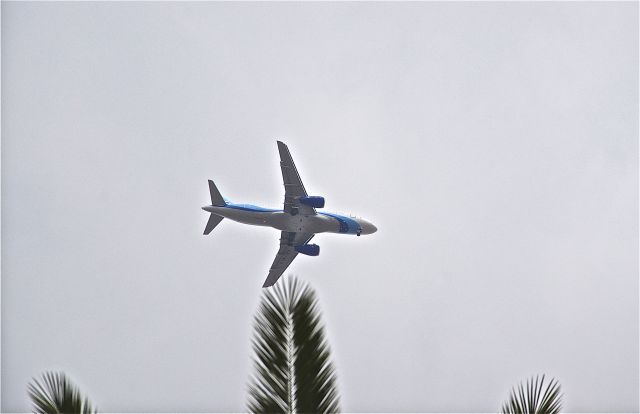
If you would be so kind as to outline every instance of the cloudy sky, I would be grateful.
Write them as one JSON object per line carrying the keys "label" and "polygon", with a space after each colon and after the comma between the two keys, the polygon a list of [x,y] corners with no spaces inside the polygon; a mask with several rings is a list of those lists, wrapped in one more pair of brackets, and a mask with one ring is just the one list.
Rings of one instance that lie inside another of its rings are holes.
{"label": "cloudy sky", "polygon": [[178,3],[2,3],[2,412],[29,410],[26,382],[48,369],[67,371],[103,411],[240,411],[245,409],[253,318],[267,271],[278,247],[278,231],[224,221],[209,237],[201,236],[208,216],[199,208],[210,202],[206,179],[214,179],[225,197],[277,208],[284,198],[275,139],[287,142],[309,193],[327,197],[327,210],[357,214],[374,222],[380,231],[368,237],[319,235],[320,257],[299,257],[288,271],[311,283],[318,293],[338,374],[344,411],[496,411],[515,383],[535,373],[547,373],[562,382],[566,412],[638,411],[638,3]]}

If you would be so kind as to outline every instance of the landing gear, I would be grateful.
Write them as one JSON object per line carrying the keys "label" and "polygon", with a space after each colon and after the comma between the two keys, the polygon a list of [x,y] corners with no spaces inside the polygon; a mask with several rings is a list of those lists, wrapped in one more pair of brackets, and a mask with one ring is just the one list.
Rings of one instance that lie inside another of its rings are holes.
{"label": "landing gear", "polygon": [[357,234],[357,236],[360,236],[361,235],[361,231],[358,231]]}

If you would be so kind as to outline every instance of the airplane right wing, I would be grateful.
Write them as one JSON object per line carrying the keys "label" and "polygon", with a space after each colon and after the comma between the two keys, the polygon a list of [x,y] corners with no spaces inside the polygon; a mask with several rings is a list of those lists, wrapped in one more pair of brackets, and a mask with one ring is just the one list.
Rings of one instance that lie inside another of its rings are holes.
{"label": "airplane right wing", "polygon": [[284,211],[290,214],[296,214],[296,212],[307,215],[315,215],[316,211],[313,207],[299,203],[299,197],[307,197],[307,193],[299,175],[287,146],[282,141],[277,141],[278,148],[281,162],[280,162],[285,191]]}
{"label": "airplane right wing", "polygon": [[268,275],[263,285],[263,288],[273,286],[299,253],[295,250],[295,246],[304,245],[313,238],[314,234],[310,233],[294,232],[281,231],[280,247],[278,252],[271,267]]}

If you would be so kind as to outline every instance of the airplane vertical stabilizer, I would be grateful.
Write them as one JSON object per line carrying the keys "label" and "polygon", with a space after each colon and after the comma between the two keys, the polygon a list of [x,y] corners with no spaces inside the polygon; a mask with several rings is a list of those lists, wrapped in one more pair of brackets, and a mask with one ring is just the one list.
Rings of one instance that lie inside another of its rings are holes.
{"label": "airplane vertical stabilizer", "polygon": [[225,206],[226,204],[225,200],[224,199],[217,188],[215,184],[212,180],[208,180],[209,187],[211,200],[213,206]]}
{"label": "airplane vertical stabilizer", "polygon": [[[215,184],[212,180],[208,180],[209,187],[212,206],[225,206],[226,202],[220,193]],[[222,221],[223,217],[212,213],[207,223],[204,231],[204,235],[207,235]]]}

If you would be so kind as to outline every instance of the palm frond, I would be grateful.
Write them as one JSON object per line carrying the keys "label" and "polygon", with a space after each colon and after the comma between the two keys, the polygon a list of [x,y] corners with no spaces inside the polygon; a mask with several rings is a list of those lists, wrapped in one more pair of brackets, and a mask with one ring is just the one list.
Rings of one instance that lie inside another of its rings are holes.
{"label": "palm frond", "polygon": [[248,409],[252,412],[266,412],[270,413],[283,412],[288,412],[291,405],[291,392],[292,374],[289,364],[291,325],[288,315],[288,304],[282,289],[272,288],[265,291],[254,322],[254,334],[253,341],[255,374],[249,389],[249,400]]}
{"label": "palm frond", "polygon": [[292,315],[294,330],[293,340],[297,351],[294,365],[296,380],[296,407],[298,412],[309,413],[331,413],[339,411],[339,399],[337,389],[336,373],[330,360],[329,347],[326,340],[320,318],[321,317],[315,294],[312,289],[306,285],[301,288],[298,298],[292,305]]}
{"label": "palm frond", "polygon": [[71,381],[65,373],[45,372],[42,376],[41,382],[35,379],[28,385],[28,394],[32,401],[34,412],[40,414],[65,414],[69,413],[88,414],[96,413],[96,410],[91,403],[88,398],[84,397],[77,388]]}
{"label": "palm frond", "polygon": [[525,384],[520,383],[517,388],[513,388],[509,397],[508,401],[503,404],[501,412],[505,414],[555,414],[559,413],[562,407],[562,397],[560,385],[557,380],[553,379],[546,385],[544,373],[540,378],[536,374],[535,378],[528,379]]}
{"label": "palm frond", "polygon": [[321,323],[321,317],[315,294],[309,286],[294,278],[289,278],[286,282],[282,281],[272,288],[265,290],[255,320],[253,344],[255,372],[250,381],[248,411],[260,413],[294,413],[326,413],[339,411],[339,398],[337,388],[335,371],[330,361],[330,354]]}

